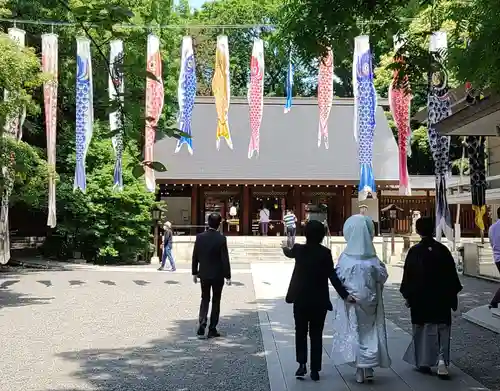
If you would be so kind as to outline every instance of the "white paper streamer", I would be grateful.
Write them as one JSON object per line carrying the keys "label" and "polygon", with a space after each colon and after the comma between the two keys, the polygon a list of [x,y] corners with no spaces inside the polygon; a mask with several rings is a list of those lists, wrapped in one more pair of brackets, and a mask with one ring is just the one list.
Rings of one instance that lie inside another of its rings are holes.
{"label": "white paper streamer", "polygon": [[47,225],[53,229],[56,225],[56,146],[57,124],[57,106],[58,84],[58,36],[54,34],[42,34],[42,69],[44,73],[51,75],[52,79],[44,83],[44,97],[45,119],[47,146],[47,158],[49,168],[48,201],[48,214]]}

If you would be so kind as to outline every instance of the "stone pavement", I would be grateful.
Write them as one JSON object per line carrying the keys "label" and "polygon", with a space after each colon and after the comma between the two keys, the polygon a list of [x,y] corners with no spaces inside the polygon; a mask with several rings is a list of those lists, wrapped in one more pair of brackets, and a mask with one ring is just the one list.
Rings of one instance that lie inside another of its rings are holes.
{"label": "stone pavement", "polygon": [[116,269],[112,271],[87,270],[55,272],[48,271],[19,274],[0,274],[0,345],[2,349],[0,363],[0,391],[222,391],[231,390],[254,391],[270,391],[250,271],[235,273],[234,285],[225,289],[222,310],[223,317],[220,328],[226,337],[219,340],[200,340],[195,337],[200,285],[194,285],[188,270],[183,270],[179,273],[129,271],[124,273]]}
{"label": "stone pavement", "polygon": [[[240,265],[234,267],[233,286],[224,289],[220,329],[224,337],[219,340],[199,340],[194,336],[199,299],[199,286],[192,283],[189,269],[182,264],[176,273],[158,272],[152,267],[95,267],[64,271],[32,271],[0,273],[0,345],[3,349],[0,364],[0,391],[113,391],[117,390],[186,391],[297,391],[313,389],[334,391],[386,389],[390,391],[425,390],[481,391],[486,389],[456,368],[452,369],[453,379],[448,382],[415,373],[401,358],[410,336],[390,321],[388,327],[393,365],[391,370],[377,370],[374,384],[357,385],[351,367],[332,367],[328,358],[331,341],[330,322],[326,328],[324,362],[321,382],[316,384],[309,380],[299,382],[293,376],[295,369],[292,310],[283,300],[293,264],[283,262]],[[391,280],[388,286],[386,300],[388,317],[401,323],[407,315],[396,291],[399,271],[391,269]],[[483,346],[483,359],[477,359],[473,366],[491,368],[491,346]],[[462,356],[470,356],[470,347],[462,344]],[[483,334],[478,332],[472,336],[484,342]],[[479,371],[479,378],[486,377]],[[481,353],[474,351],[475,358]]]}

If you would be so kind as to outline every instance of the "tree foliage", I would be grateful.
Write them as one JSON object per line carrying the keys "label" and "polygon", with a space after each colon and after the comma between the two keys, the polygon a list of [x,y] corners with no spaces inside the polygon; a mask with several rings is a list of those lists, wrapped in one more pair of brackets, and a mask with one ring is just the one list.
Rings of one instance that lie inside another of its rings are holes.
{"label": "tree foliage", "polygon": [[[426,1],[414,0],[405,2],[397,0],[375,1],[308,1],[286,0],[280,14],[279,26],[282,39],[292,42],[306,61],[322,56],[329,45],[333,48],[336,63],[335,72],[342,80],[344,96],[352,96],[351,75],[354,37],[365,33],[370,36],[375,68],[375,85],[380,96],[387,97],[388,88],[396,71],[401,86],[408,87],[404,82],[404,76],[408,77],[413,98],[412,105],[412,115],[426,106],[427,97],[427,75],[445,61],[448,72],[450,88],[456,87],[466,80],[473,61],[480,61],[479,53],[466,64],[465,60],[469,55],[464,49],[464,42],[470,42],[471,23],[465,22],[469,17],[466,12],[476,13],[479,21],[480,9],[493,11],[493,5],[486,0],[469,1],[447,0]],[[428,143],[427,132],[417,124],[413,124],[412,155],[408,161],[409,170],[413,174],[433,174],[433,165]],[[432,31],[443,30],[447,32],[449,49],[447,57],[443,58],[442,53],[433,56],[429,55],[429,42]],[[450,158],[455,161],[461,157],[461,142],[457,139],[452,139]],[[393,47],[393,35],[403,36],[406,43],[396,52]],[[491,56],[489,66],[497,63],[498,57]],[[404,62],[398,63],[393,60],[397,57],[403,58]],[[475,23],[476,32],[482,29],[479,23]],[[493,85],[482,81],[476,86]],[[453,172],[457,171],[457,164],[452,164]],[[491,42],[500,42],[498,37]],[[468,80],[479,79],[470,76]]]}
{"label": "tree foliage", "polygon": [[[161,7],[157,1],[144,0],[138,3],[126,0],[111,3],[99,0],[75,1],[46,0],[34,3],[30,1],[13,1],[9,3],[10,12],[18,18],[34,20],[65,20],[76,23],[76,26],[55,27],[59,37],[59,78],[57,144],[57,227],[49,233],[44,250],[47,255],[71,257],[74,251],[84,252],[87,259],[98,262],[132,261],[145,252],[151,239],[151,209],[155,204],[155,195],[146,191],[143,179],[134,177],[138,165],[144,164],[142,155],[145,118],[144,109],[145,105],[144,94],[147,75],[146,70],[146,40],[148,32],[144,29],[127,29],[116,27],[125,23],[151,24],[151,31],[159,35],[164,65],[165,106],[157,132],[157,137],[180,136],[172,125],[176,113],[175,94],[178,65],[170,59],[178,57],[179,40],[153,26],[170,23],[171,9]],[[76,36],[87,35],[92,41],[93,82],[94,92],[94,133],[87,156],[87,193],[73,192],[75,157],[75,72]],[[122,38],[125,43],[125,62],[124,69],[126,88],[125,102],[123,106],[108,99],[109,41],[113,38]],[[119,109],[125,126],[121,130],[125,133],[126,148],[123,159],[125,188],[122,193],[112,189],[114,159],[108,122],[109,111]],[[29,116],[30,131],[25,131],[23,139],[36,148],[43,149],[32,160],[42,159],[45,154],[44,118],[38,110]],[[14,190],[13,202],[15,207],[47,210],[47,192],[44,177],[39,175],[39,183],[30,183],[32,192],[38,191],[38,204],[22,198],[23,186],[19,185]],[[27,33],[27,44],[38,54],[41,49],[41,34],[47,31],[47,26],[31,25],[21,26]],[[33,99],[41,104],[43,94],[38,90],[33,92]],[[37,62],[38,71],[41,65]],[[32,168],[37,166],[31,162]]]}
{"label": "tree foliage", "polygon": [[[22,48],[11,40],[7,34],[0,33],[0,86],[0,93],[2,97],[7,90],[9,98],[0,100],[0,167],[5,167],[6,171],[0,175],[0,194],[4,194],[4,189],[12,183],[7,178],[14,178],[15,196],[19,189],[24,190],[16,197],[11,198],[23,200],[29,203],[36,202],[36,190],[32,190],[32,185],[36,189],[42,178],[46,177],[44,164],[34,149],[25,143],[21,143],[9,137],[3,137],[5,124],[16,116],[20,116],[24,108],[28,114],[39,114],[39,104],[32,99],[32,95],[45,79],[40,70],[40,63],[33,49],[27,48]],[[4,4],[0,3],[0,14],[8,12],[3,8]]]}
{"label": "tree foliage", "polygon": [[[101,263],[135,260],[138,255],[144,254],[149,250],[151,219],[151,209],[155,203],[155,195],[145,190],[143,182],[134,177],[131,170],[124,170],[124,191],[118,192],[113,190],[113,159],[114,153],[107,137],[102,136],[106,134],[105,125],[97,123],[94,129],[95,138],[91,145],[88,153],[87,166],[89,174],[87,178],[88,188],[86,193],[73,191],[73,172],[62,173],[58,189],[57,208],[59,221],[55,231],[48,239],[45,249],[46,254],[65,258],[73,256],[73,251],[81,251],[86,260]],[[72,167],[74,163],[74,156],[67,156],[67,163]],[[126,152],[124,158],[125,165],[133,158]]]}

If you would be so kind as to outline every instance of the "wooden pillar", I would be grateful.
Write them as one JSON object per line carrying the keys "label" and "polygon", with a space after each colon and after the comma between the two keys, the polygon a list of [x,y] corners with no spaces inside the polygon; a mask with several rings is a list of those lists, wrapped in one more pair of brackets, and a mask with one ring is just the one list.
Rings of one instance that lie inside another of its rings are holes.
{"label": "wooden pillar", "polygon": [[344,221],[352,215],[352,186],[348,186],[344,188]]}
{"label": "wooden pillar", "polygon": [[286,207],[287,209],[291,209],[293,210],[295,205],[294,202],[294,188],[291,186],[290,186],[287,192],[286,197]]}
{"label": "wooden pillar", "polygon": [[242,229],[241,231],[243,235],[251,235],[251,220],[250,216],[251,204],[251,189],[247,186],[243,186],[242,191],[243,192],[242,197]]}
{"label": "wooden pillar", "polygon": [[[191,200],[191,225],[195,226],[199,225],[198,218],[200,214],[199,207],[200,204],[199,199],[199,185],[195,184],[192,185]],[[196,234],[199,228],[195,227],[189,231],[191,231],[190,234]]]}
{"label": "wooden pillar", "polygon": [[293,198],[294,212],[297,218],[297,234],[302,231],[302,225],[301,225],[303,218],[302,213],[301,196],[302,190],[299,186],[294,186],[293,191]]}

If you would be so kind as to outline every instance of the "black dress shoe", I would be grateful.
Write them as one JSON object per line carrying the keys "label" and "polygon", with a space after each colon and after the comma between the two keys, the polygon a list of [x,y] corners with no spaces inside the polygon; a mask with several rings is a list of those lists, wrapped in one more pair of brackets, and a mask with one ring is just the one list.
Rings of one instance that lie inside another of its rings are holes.
{"label": "black dress shoe", "polygon": [[417,368],[417,371],[424,374],[432,374],[432,371],[430,367],[424,366],[422,366]]}
{"label": "black dress shoe", "polygon": [[305,364],[300,364],[299,367],[294,375],[298,378],[303,378],[307,373],[307,368]]}
{"label": "black dress shoe", "polygon": [[200,336],[204,336],[205,334],[205,327],[201,326],[200,326],[197,331],[197,335]]}
{"label": "black dress shoe", "polygon": [[217,338],[221,336],[221,334],[215,329],[210,329],[208,332],[207,337],[210,338]]}
{"label": "black dress shoe", "polygon": [[311,376],[311,380],[316,381],[316,382],[320,380],[320,376],[318,371],[311,371],[310,378]]}

